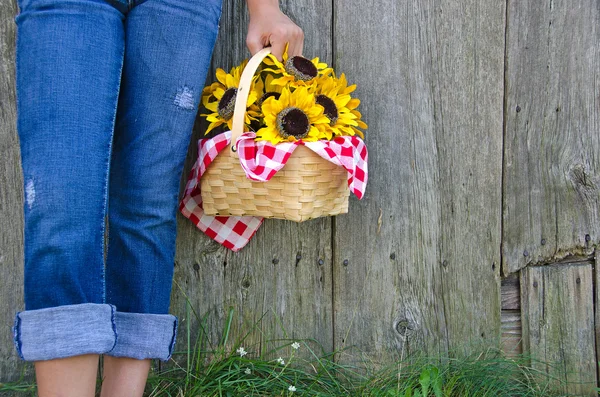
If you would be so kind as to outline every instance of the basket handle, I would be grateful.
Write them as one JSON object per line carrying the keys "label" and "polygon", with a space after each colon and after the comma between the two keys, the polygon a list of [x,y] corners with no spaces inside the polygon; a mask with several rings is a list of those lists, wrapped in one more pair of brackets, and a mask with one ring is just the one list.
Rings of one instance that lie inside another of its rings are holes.
{"label": "basket handle", "polygon": [[243,70],[236,96],[233,118],[230,156],[237,158],[238,156],[235,143],[243,132],[244,122],[246,110],[246,105],[253,77],[256,71],[264,58],[271,53],[271,48],[268,47],[261,50],[254,55]]}

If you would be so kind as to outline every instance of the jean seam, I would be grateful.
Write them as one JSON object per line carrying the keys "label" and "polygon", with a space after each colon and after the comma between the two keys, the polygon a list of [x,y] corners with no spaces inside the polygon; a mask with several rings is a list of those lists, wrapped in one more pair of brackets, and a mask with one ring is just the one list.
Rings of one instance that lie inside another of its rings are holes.
{"label": "jean seam", "polygon": [[23,355],[22,352],[21,346],[20,329],[20,318],[19,316],[21,312],[17,312],[15,319],[13,331],[14,337],[14,344],[16,348],[17,352],[19,356],[22,360],[25,360]]}
{"label": "jean seam", "polygon": [[113,345],[109,351],[111,351],[117,346],[118,338],[118,331],[116,325],[116,318],[115,320],[116,312],[116,308],[114,305],[110,305],[111,309],[111,325],[114,333],[115,339],[114,337],[115,340]]}
{"label": "jean seam", "polygon": [[[106,231],[106,227],[108,212],[108,206],[111,204],[108,202],[109,190],[109,185],[111,165],[112,149],[113,147],[114,133],[116,126],[116,121],[120,91],[125,53],[124,42],[121,51],[121,61],[119,69],[119,76],[117,86],[117,91],[116,98],[114,105],[111,134],[109,141],[106,165],[106,171],[103,195],[103,213],[101,229],[103,242],[102,247],[102,303],[106,303],[106,257],[109,247],[108,247],[110,239],[110,228],[107,236]],[[115,324],[113,320],[113,326]]]}
{"label": "jean seam", "polygon": [[172,356],[176,342],[177,333],[178,327],[178,317],[174,316],[175,318],[173,328],[173,335],[169,348],[169,352],[168,357],[163,361],[169,361]]}

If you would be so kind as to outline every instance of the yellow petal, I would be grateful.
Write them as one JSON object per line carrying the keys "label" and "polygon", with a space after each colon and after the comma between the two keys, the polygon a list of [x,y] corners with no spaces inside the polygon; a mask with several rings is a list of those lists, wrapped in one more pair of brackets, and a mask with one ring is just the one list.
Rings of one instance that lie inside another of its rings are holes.
{"label": "yellow petal", "polygon": [[327,116],[323,115],[319,117],[312,120],[312,124],[318,124],[322,123],[325,124],[329,124],[330,122],[329,118]]}
{"label": "yellow petal", "polygon": [[218,68],[217,67],[216,76],[217,79],[221,84],[226,85],[226,76],[227,74],[224,69]]}
{"label": "yellow petal", "polygon": [[334,100],[334,104],[335,102],[337,109],[342,108],[346,106],[351,99],[350,95],[340,95],[342,96],[337,96]]}
{"label": "yellow petal", "polygon": [[225,92],[225,90],[219,87],[220,88],[215,89],[214,93],[213,94],[217,100],[220,100],[224,94]]}
{"label": "yellow petal", "polygon": [[228,74],[226,77],[226,84],[227,88],[233,88],[237,87],[237,85],[235,80],[233,76]]}
{"label": "yellow petal", "polygon": [[222,124],[223,124],[223,120],[222,120],[211,123],[209,126],[208,126],[206,131],[205,134],[207,134],[212,130]]}
{"label": "yellow petal", "polygon": [[350,109],[354,109],[359,106],[360,102],[360,100],[356,98],[352,98],[347,104],[346,106]]}
{"label": "yellow petal", "polygon": [[207,109],[213,111],[213,112],[217,112],[218,110],[218,102],[211,102],[204,105]]}
{"label": "yellow petal", "polygon": [[344,94],[349,94],[355,91],[357,87],[355,83],[354,85],[349,86],[344,89]]}
{"label": "yellow petal", "polygon": [[278,102],[280,102],[283,108],[290,106],[290,101],[291,93],[289,89],[285,88],[284,88],[278,100]]}
{"label": "yellow petal", "polygon": [[212,122],[222,121],[224,119],[217,114],[215,113],[212,114],[211,114],[206,117],[207,121]]}
{"label": "yellow petal", "polygon": [[362,138],[360,139],[364,139],[364,135],[363,132],[355,128],[352,128],[356,135],[358,135]]}

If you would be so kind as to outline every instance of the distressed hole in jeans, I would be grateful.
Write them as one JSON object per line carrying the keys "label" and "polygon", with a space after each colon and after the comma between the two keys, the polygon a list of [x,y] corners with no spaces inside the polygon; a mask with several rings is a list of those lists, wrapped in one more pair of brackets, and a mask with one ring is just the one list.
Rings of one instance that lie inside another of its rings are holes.
{"label": "distressed hole in jeans", "polygon": [[25,199],[29,209],[32,209],[33,204],[35,200],[35,188],[33,180],[29,180],[26,185],[25,188]]}
{"label": "distressed hole in jeans", "polygon": [[194,110],[195,108],[193,93],[191,89],[186,86],[185,85],[182,89],[178,90],[174,100],[174,104],[178,107],[187,110]]}

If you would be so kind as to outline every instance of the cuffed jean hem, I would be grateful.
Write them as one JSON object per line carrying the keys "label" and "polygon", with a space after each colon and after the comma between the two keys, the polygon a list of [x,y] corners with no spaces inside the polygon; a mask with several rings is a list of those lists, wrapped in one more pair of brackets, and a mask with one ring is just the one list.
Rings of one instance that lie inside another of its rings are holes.
{"label": "cuffed jean hem", "polygon": [[125,357],[137,359],[159,359],[163,361],[169,360],[172,354],[176,339],[178,321],[176,316],[164,314],[129,313],[116,311],[115,316],[115,321],[119,336],[117,343],[112,350],[105,354],[115,357]]}
{"label": "cuffed jean hem", "polygon": [[17,312],[13,329],[15,346],[20,357],[27,361],[38,361],[62,358],[86,354],[103,354],[111,350],[116,346],[117,334],[115,323],[116,310],[114,305],[86,303]]}

